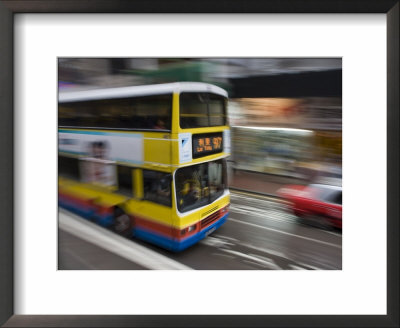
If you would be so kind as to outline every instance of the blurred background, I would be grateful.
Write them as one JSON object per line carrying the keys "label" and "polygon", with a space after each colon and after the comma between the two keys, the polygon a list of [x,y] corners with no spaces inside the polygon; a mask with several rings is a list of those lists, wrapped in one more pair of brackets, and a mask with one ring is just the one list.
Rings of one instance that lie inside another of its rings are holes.
{"label": "blurred background", "polygon": [[270,180],[275,181],[277,176],[303,180],[309,182],[319,178],[341,177],[342,147],[342,62],[340,58],[103,58],[61,58],[59,62],[59,87],[62,91],[163,83],[181,81],[194,81],[211,83],[226,89],[229,95],[228,115],[232,131],[232,155],[229,160],[231,186],[243,185],[243,178],[234,179],[239,174],[251,173],[249,177],[255,174],[263,174],[257,179],[268,180],[264,174],[270,174]]}
{"label": "blurred background", "polygon": [[[231,128],[232,154],[228,159],[228,179],[231,192],[230,219],[218,231],[198,244],[179,254],[173,254],[148,244],[136,242],[157,253],[186,267],[197,269],[314,269],[337,270],[342,268],[342,239],[341,235],[342,207],[342,60],[338,58],[59,58],[59,92],[115,87],[186,81],[213,83],[229,92],[228,117]],[[67,233],[65,229],[59,233],[59,269],[143,269],[132,261],[108,253],[89,242]]]}

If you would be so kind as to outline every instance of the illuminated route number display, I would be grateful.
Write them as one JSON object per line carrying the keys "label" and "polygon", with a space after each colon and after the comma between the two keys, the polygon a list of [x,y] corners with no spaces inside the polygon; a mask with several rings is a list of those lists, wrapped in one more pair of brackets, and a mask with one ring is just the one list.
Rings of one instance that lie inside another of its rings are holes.
{"label": "illuminated route number display", "polygon": [[222,133],[209,133],[207,134],[197,134],[192,136],[193,158],[197,158],[221,152],[223,151],[223,140]]}

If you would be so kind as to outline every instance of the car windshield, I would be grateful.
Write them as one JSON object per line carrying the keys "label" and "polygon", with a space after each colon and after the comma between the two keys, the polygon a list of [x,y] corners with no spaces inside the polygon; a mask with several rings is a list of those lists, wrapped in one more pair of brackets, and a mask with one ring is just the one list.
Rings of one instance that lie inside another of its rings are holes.
{"label": "car windshield", "polygon": [[177,204],[179,212],[185,212],[209,204],[222,195],[226,187],[226,180],[225,176],[226,168],[225,161],[221,160],[212,162],[204,163],[178,169],[175,174],[176,194]]}

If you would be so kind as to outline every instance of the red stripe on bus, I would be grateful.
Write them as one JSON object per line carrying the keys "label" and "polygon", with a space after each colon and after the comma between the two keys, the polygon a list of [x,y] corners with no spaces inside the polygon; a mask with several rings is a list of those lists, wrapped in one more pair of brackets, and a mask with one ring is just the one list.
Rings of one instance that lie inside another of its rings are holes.
{"label": "red stripe on bus", "polygon": [[134,223],[136,227],[144,228],[158,233],[168,237],[172,237],[172,232],[173,228],[170,226],[162,224],[143,218],[133,215],[134,219]]}
{"label": "red stripe on bus", "polygon": [[99,215],[103,215],[112,214],[113,210],[113,207],[107,206],[107,207],[96,204],[93,203],[93,199],[85,199],[87,200],[78,197],[65,194],[61,193],[59,193],[59,197],[64,200],[71,203],[75,206],[79,206],[82,209],[86,209],[91,208],[95,209],[96,213]]}
{"label": "red stripe on bus", "polygon": [[76,197],[61,193],[59,193],[59,197],[78,206],[85,207],[85,208],[89,207],[93,207],[93,201],[90,199],[85,200],[80,198]]}

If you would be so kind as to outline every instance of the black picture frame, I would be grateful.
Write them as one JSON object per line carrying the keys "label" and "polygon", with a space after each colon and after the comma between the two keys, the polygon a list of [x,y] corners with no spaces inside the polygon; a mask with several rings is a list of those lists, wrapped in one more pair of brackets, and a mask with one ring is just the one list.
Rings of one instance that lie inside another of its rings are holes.
{"label": "black picture frame", "polygon": [[[186,327],[207,326],[254,327],[399,327],[399,204],[399,46],[399,0],[393,0],[212,0],[193,1],[177,0],[96,0],[90,1],[68,0],[25,0],[0,0],[0,129],[0,260],[0,324],[6,327],[150,327],[157,326]],[[127,315],[119,316],[107,315],[103,316],[73,315],[14,315],[13,226],[14,213],[13,156],[14,152],[13,135],[19,131],[13,125],[13,41],[14,15],[19,13],[384,13],[387,18],[387,199],[387,315],[326,315],[296,315],[286,316],[276,315],[226,316],[222,315],[208,316],[189,316],[185,315],[155,316]]]}

